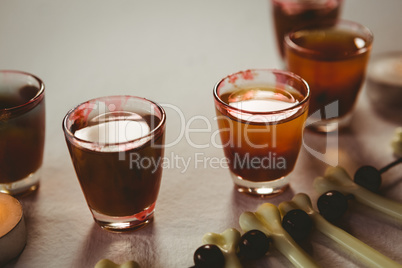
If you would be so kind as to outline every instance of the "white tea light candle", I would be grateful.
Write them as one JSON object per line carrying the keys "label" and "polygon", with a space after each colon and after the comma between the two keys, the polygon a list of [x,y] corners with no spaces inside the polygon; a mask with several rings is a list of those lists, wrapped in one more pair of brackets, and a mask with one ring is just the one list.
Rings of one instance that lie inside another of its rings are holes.
{"label": "white tea light candle", "polygon": [[18,200],[11,196],[0,192],[0,266],[2,266],[6,263],[19,255],[23,250],[26,244],[26,231],[22,207]]}

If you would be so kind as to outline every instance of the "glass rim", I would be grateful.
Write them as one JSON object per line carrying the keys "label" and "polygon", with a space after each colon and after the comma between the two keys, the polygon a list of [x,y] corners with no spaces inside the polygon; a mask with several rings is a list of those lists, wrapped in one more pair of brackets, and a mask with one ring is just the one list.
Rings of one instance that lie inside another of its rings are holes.
{"label": "glass rim", "polygon": [[[116,146],[128,144],[139,141],[145,138],[151,138],[157,134],[161,130],[165,124],[166,120],[166,113],[162,106],[157,103],[146,98],[130,95],[113,95],[109,96],[104,96],[91,99],[83,102],[75,106],[67,112],[63,119],[62,123],[62,127],[65,134],[72,139],[84,144],[94,144],[102,146]],[[117,97],[121,98],[123,97],[127,97],[143,101],[151,104],[155,106],[161,113],[161,120],[150,132],[145,135],[135,139],[127,141],[121,142],[112,143],[102,142],[95,142],[82,139],[75,136],[67,126],[68,117],[81,106],[88,103],[102,99],[113,98]]]}
{"label": "glass rim", "polygon": [[[271,0],[271,2],[278,4],[282,4],[283,2],[290,1],[288,0]],[[296,2],[293,3],[296,5],[298,5],[303,6],[303,4],[305,3],[301,2],[300,3],[296,1]],[[333,0],[336,1],[338,3],[340,3],[344,1],[345,0]],[[318,6],[322,6],[324,4],[322,4],[318,3]],[[327,0],[327,2],[323,3],[326,4],[327,4],[328,1],[330,1],[332,0]],[[316,5],[314,6],[317,6],[317,3],[313,3],[315,2],[311,3]]]}
{"label": "glass rim", "polygon": [[0,73],[4,74],[8,73],[27,77],[31,77],[39,83],[39,86],[38,91],[35,96],[30,99],[26,102],[22,104],[8,108],[6,108],[0,109],[0,112],[7,112],[14,113],[14,112],[22,110],[31,105],[41,100],[43,97],[45,89],[45,85],[43,81],[38,77],[37,76],[27,72],[16,70],[0,70]]}
{"label": "glass rim", "polygon": [[365,38],[365,45],[361,48],[359,48],[355,53],[347,54],[340,58],[339,59],[351,58],[352,57],[363,54],[370,50],[373,44],[374,36],[371,30],[367,27],[357,22],[349,20],[341,19],[336,19],[334,20],[327,20],[319,24],[309,24],[294,28],[288,33],[284,37],[284,44],[288,46],[294,50],[310,56],[321,56],[326,54],[313,49],[306,48],[295,43],[291,37],[296,33],[300,31],[312,29],[312,30],[319,29],[326,29],[335,28],[341,26],[346,26],[354,32],[360,31]]}
{"label": "glass rim", "polygon": [[[242,113],[246,113],[254,115],[272,115],[292,110],[298,107],[302,106],[309,100],[310,96],[310,88],[307,82],[303,78],[296,74],[291,72],[277,69],[260,69],[248,69],[243,71],[239,71],[226,76],[217,82],[214,87],[213,92],[214,97],[216,101],[217,101],[226,108]],[[219,95],[218,92],[219,87],[221,84],[232,76],[240,74],[249,71],[266,72],[274,74],[279,74],[287,76],[293,78],[301,83],[306,89],[306,93],[303,99],[299,102],[287,108],[274,111],[260,112],[251,111],[231,106],[222,100]]]}

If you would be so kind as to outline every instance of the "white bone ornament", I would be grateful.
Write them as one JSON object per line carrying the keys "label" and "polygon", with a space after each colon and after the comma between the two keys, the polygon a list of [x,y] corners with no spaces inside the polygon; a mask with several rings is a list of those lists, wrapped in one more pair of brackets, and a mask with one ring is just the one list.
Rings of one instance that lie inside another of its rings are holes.
{"label": "white bone ornament", "polygon": [[309,197],[305,194],[297,194],[290,202],[282,202],[279,206],[280,211],[284,215],[288,212],[294,209],[302,209],[308,214],[313,221],[316,229],[337,243],[347,251],[354,255],[356,258],[370,267],[384,267],[391,268],[402,267],[402,266],[367,245],[346,232],[330,223],[312,208],[311,201]]}
{"label": "white bone ornament", "polygon": [[339,167],[331,167],[327,168],[323,177],[317,177],[314,181],[313,185],[316,191],[321,194],[331,190],[336,190],[344,194],[350,194],[354,195],[355,199],[359,202],[370,207],[390,216],[396,219],[400,223],[402,223],[402,204],[391,200],[374,193],[355,183],[353,181],[347,172],[343,168],[338,166]]}
{"label": "white bone ornament", "polygon": [[133,261],[128,261],[124,263],[121,265],[117,264],[112,261],[108,259],[102,259],[96,264],[94,268],[140,268],[139,264],[137,262]]}
{"label": "white bone ornament", "polygon": [[204,244],[213,244],[219,247],[224,255],[225,261],[225,268],[241,268],[242,266],[237,256],[237,249],[239,242],[241,236],[239,231],[233,228],[231,228],[226,230],[220,234],[212,233],[208,233],[203,236],[202,240]]}
{"label": "white bone ornament", "polygon": [[319,267],[311,257],[306,253],[300,247],[282,227],[280,214],[278,208],[274,205],[269,203],[265,203],[258,207],[257,212],[245,212],[240,215],[239,222],[242,230],[246,232],[255,229],[257,229],[272,238],[273,244],[293,265],[300,268],[305,267],[313,268],[314,267]]}
{"label": "white bone ornament", "polygon": [[394,155],[398,157],[402,157],[402,127],[397,127],[395,131],[394,136],[391,142],[391,146],[393,150]]}

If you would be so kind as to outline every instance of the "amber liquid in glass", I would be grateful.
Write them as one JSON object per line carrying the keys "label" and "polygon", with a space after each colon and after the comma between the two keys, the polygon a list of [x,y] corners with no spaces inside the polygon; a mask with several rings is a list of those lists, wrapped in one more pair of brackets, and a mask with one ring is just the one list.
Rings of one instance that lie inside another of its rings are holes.
{"label": "amber liquid in glass", "polygon": [[[289,93],[280,89],[268,87],[254,87],[227,92],[221,95],[220,99],[231,106],[244,110],[254,111],[252,116],[238,110],[232,110],[216,109],[218,125],[220,130],[220,135],[230,170],[239,178],[255,182],[270,181],[282,178],[293,170],[301,144],[302,133],[307,111],[288,109],[299,102],[304,98],[298,93]],[[276,111],[287,109],[279,114],[258,114],[258,112]]]}
{"label": "amber liquid in glass", "polygon": [[364,80],[365,70],[369,57],[369,52],[361,53],[356,53],[366,46],[366,41],[363,36],[358,36],[354,33],[346,30],[334,29],[324,34],[321,30],[301,31],[292,39],[294,43],[304,48],[313,50],[318,52],[315,54],[308,54],[286,46],[286,55],[288,69],[304,78],[310,86],[311,91],[310,106],[309,110],[311,114],[338,100],[338,117],[344,116],[352,110],[359,90]]}
{"label": "amber liquid in glass", "polygon": [[8,94],[0,95],[0,184],[12,183],[25,178],[39,169],[42,164],[42,160],[45,134],[45,106],[44,99],[32,108],[28,107],[23,109],[17,113],[11,110],[3,110],[9,109],[23,105],[35,97],[39,90],[38,88],[31,86],[25,86],[18,91],[18,94]]}
{"label": "amber liquid in glass", "polygon": [[[162,171],[162,164],[164,137],[163,131],[161,135],[157,136],[136,148],[125,150],[118,149],[114,150],[107,150],[87,149],[67,141],[67,143],[78,178],[89,207],[94,211],[101,214],[115,217],[134,215],[145,211],[144,218],[148,211],[153,211],[160,187]],[[160,119],[155,116],[147,115],[140,115],[131,113],[130,116],[148,124],[151,127],[159,124]],[[81,126],[79,121],[72,127],[74,133],[79,130],[85,130],[86,126]],[[108,113],[109,120],[114,121],[113,117],[119,117],[121,113],[118,114]],[[124,112],[126,118],[128,112]]]}
{"label": "amber liquid in glass", "polygon": [[334,20],[338,17],[340,13],[341,1],[336,0],[314,1],[290,1],[273,1],[273,8],[274,24],[276,33],[277,45],[283,58],[284,52],[283,44],[284,36],[296,27],[302,26],[306,24],[314,23],[318,23],[324,20]]}

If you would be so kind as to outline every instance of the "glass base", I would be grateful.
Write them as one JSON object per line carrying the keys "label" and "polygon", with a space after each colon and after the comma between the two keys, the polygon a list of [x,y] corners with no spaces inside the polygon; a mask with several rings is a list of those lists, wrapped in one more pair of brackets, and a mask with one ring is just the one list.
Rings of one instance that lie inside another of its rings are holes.
{"label": "glass base", "polygon": [[287,176],[285,176],[275,180],[262,182],[257,182],[246,180],[241,177],[234,174],[231,171],[230,173],[233,181],[238,191],[242,193],[246,193],[251,195],[263,197],[273,197],[278,195],[284,192],[288,188],[289,180]]}
{"label": "glass base", "polygon": [[10,183],[0,183],[0,192],[8,194],[15,196],[26,195],[35,191],[39,188],[39,183],[41,175],[41,168],[38,169],[38,170],[33,173],[29,174],[26,178]]}
{"label": "glass base", "polygon": [[314,118],[309,118],[307,119],[305,127],[310,130],[317,132],[324,133],[335,132],[349,125],[351,120],[352,115],[350,114],[349,114],[339,118],[333,118],[325,120],[322,120]]}
{"label": "glass base", "polygon": [[119,232],[132,231],[140,229],[152,222],[155,208],[155,202],[151,206],[136,214],[128,216],[110,216],[102,214],[91,209],[95,222],[102,228],[109,231],[115,232]]}

